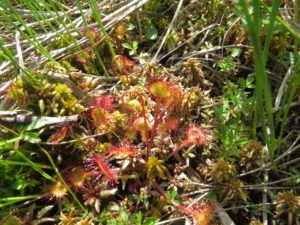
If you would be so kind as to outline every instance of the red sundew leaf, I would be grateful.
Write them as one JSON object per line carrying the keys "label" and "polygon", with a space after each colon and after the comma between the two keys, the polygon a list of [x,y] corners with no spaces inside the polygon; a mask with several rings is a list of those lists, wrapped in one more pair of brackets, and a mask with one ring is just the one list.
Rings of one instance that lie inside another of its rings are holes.
{"label": "red sundew leaf", "polygon": [[192,217],[193,221],[193,224],[198,225],[209,225],[213,219],[213,212],[214,214],[213,206],[209,203],[205,203],[197,207],[191,208],[191,209],[181,205],[176,205],[175,207],[179,210],[187,215]]}
{"label": "red sundew leaf", "polygon": [[164,125],[167,130],[177,130],[179,125],[179,120],[175,118],[170,118],[166,120]]}
{"label": "red sundew leaf", "polygon": [[197,206],[193,208],[191,217],[193,218],[193,223],[196,225],[210,225],[213,219],[213,215],[214,211],[212,204],[208,203],[204,203],[199,206]]}
{"label": "red sundew leaf", "polygon": [[50,141],[52,144],[56,144],[62,141],[66,136],[66,135],[69,130],[69,125],[66,125],[64,126],[55,134],[51,137]]}
{"label": "red sundew leaf", "polygon": [[95,165],[101,172],[109,181],[112,184],[116,184],[117,182],[117,177],[115,173],[114,172],[105,161],[103,157],[101,155],[97,154],[87,159],[87,161],[93,165]]}
{"label": "red sundew leaf", "polygon": [[186,132],[186,136],[187,136],[185,141],[177,147],[170,153],[168,155],[166,158],[166,160],[173,156],[185,147],[190,145],[203,146],[206,144],[208,136],[208,131],[200,127],[195,125],[191,125],[187,130]]}
{"label": "red sundew leaf", "polygon": [[65,197],[67,196],[67,190],[63,183],[60,181],[56,181],[56,182],[52,184],[49,188],[49,190],[48,194],[51,200],[59,201]]}
{"label": "red sundew leaf", "polygon": [[114,107],[113,106],[113,100],[112,96],[111,96],[107,94],[100,96],[96,98],[92,104],[92,106],[97,107],[104,109],[104,110],[109,112],[113,111]]}
{"label": "red sundew leaf", "polygon": [[120,77],[123,73],[123,75],[127,75],[132,72],[135,71],[136,67],[134,62],[130,60],[126,57],[122,55],[116,55],[112,60],[112,68],[116,76]]}
{"label": "red sundew leaf", "polygon": [[91,115],[93,122],[94,126],[97,128],[98,128],[102,125],[106,125],[109,124],[109,120],[107,112],[101,108],[95,108],[91,110]]}
{"label": "red sundew leaf", "polygon": [[89,174],[83,166],[75,166],[67,173],[66,178],[71,187],[75,189],[75,190],[84,187],[85,182],[86,180],[89,176]]}
{"label": "red sundew leaf", "polygon": [[208,131],[198,126],[194,125],[193,125],[189,127],[187,131],[187,141],[191,144],[198,145],[196,146],[201,146],[205,145],[208,135]]}
{"label": "red sundew leaf", "polygon": [[113,155],[126,156],[136,156],[138,153],[138,151],[135,146],[128,144],[121,144],[118,146],[112,146],[109,150],[109,154]]}
{"label": "red sundew leaf", "polygon": [[97,35],[97,30],[94,28],[90,28],[84,31],[83,32],[83,36],[89,39],[95,40],[98,34]]}
{"label": "red sundew leaf", "polygon": [[166,107],[169,109],[178,109],[182,108],[184,97],[184,95],[180,87],[178,86],[173,86],[169,88],[170,95],[169,96],[166,100]]}
{"label": "red sundew leaf", "polygon": [[156,98],[161,99],[165,99],[169,97],[170,95],[170,90],[169,90],[171,86],[169,83],[164,81],[159,80],[157,81],[151,82],[148,86],[148,88],[151,94]]}

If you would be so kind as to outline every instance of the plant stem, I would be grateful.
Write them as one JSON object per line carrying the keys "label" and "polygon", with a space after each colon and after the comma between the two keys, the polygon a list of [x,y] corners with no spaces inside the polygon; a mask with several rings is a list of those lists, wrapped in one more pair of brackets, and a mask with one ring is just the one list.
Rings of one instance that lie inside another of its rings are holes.
{"label": "plant stem", "polygon": [[[7,160],[0,160],[0,165],[10,165],[25,166],[32,166],[32,165],[26,162],[15,161]],[[53,169],[53,168],[47,165],[36,163],[37,166],[43,169]]]}
{"label": "plant stem", "polygon": [[[88,0],[88,2],[92,10],[93,14],[94,15],[97,22],[100,27],[100,28],[102,32],[105,36],[109,36],[108,35],[102,22],[101,16],[97,8],[97,4],[96,4],[95,0]],[[113,58],[116,54],[112,45],[111,41],[106,37],[105,41],[108,46],[110,52]]]}
{"label": "plant stem", "polygon": [[180,145],[174,149],[173,150],[171,153],[169,153],[165,159],[166,160],[167,160],[173,156],[178,152],[184,148],[185,147],[189,145],[190,144],[189,141],[185,140],[187,141],[185,141]]}
{"label": "plant stem", "polygon": [[28,196],[24,196],[10,197],[0,198],[0,202],[13,202],[22,201],[26,200],[40,197],[42,195],[26,195]]}
{"label": "plant stem", "polygon": [[[299,10],[300,0],[295,0],[294,3],[294,19],[297,25],[298,24],[299,26]],[[299,50],[299,40],[295,39],[295,43],[294,41],[295,47],[295,52],[298,52]]]}
{"label": "plant stem", "polygon": [[[248,1],[244,0],[239,0],[246,19],[250,37],[254,47],[254,62],[256,78],[255,92],[254,93],[256,105],[254,113],[254,120],[253,135],[256,136],[256,132],[258,125],[258,114],[260,113],[263,117],[261,120],[263,131],[264,136],[264,140],[267,145],[270,152],[270,158],[272,162],[274,158],[275,146],[276,139],[275,138],[275,132],[273,112],[272,99],[271,91],[269,82],[268,77],[266,73],[266,64],[268,53],[268,48],[272,34],[273,25],[276,18],[276,13],[278,9],[277,5],[279,4],[277,0],[273,5],[271,12],[270,11],[272,21],[270,21],[270,25],[267,32],[265,49],[263,50],[261,46],[260,37],[259,39],[260,31],[260,25],[262,19],[260,13],[260,0],[253,0],[253,14],[250,15],[250,7]],[[267,116],[267,121],[264,121],[265,111]]]}
{"label": "plant stem", "polygon": [[296,23],[299,23],[299,6],[300,0],[295,0],[294,3],[294,19]]}
{"label": "plant stem", "polygon": [[75,201],[84,212],[87,213],[87,211],[81,203],[73,192],[63,178],[54,162],[51,156],[46,149],[45,149],[40,146],[39,145],[40,150],[46,155],[52,166],[54,170],[60,181],[68,191]]}
{"label": "plant stem", "polygon": [[122,104],[124,104],[124,99],[125,95],[129,93],[133,93],[137,95],[140,101],[140,102],[142,109],[142,115],[144,119],[144,130],[145,134],[146,144],[147,154],[146,159],[147,161],[150,155],[149,135],[148,133],[147,120],[146,114],[145,103],[144,99],[140,92],[139,92],[135,90],[127,90],[121,97]]}
{"label": "plant stem", "polygon": [[[95,52],[96,57],[106,77],[110,77],[110,76],[107,70],[99,52],[96,48],[93,52]],[[81,14],[81,15],[86,31],[88,31],[88,24],[85,17],[83,12],[82,10],[82,6],[78,1],[77,7],[78,7]],[[89,40],[92,44],[92,48],[95,44],[92,38],[89,37]]]}
{"label": "plant stem", "polygon": [[149,140],[149,145],[151,146],[153,142],[156,132],[156,130],[159,124],[159,111],[161,103],[160,99],[158,99],[156,103],[155,111],[154,122],[153,126],[151,130],[151,134]]}

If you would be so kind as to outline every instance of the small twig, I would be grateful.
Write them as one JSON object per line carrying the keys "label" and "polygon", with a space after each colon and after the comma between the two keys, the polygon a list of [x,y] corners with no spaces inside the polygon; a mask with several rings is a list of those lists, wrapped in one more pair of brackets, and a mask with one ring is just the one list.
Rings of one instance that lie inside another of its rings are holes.
{"label": "small twig", "polygon": [[179,217],[175,218],[163,221],[156,223],[154,224],[156,225],[160,225],[168,223],[169,225],[170,222],[174,222],[174,221],[186,219],[188,217]]}
{"label": "small twig", "polygon": [[46,149],[43,148],[39,146],[40,150],[46,155],[52,166],[56,174],[60,181],[68,191],[80,208],[86,213],[87,213],[87,209],[83,206],[77,197],[66,182],[59,171],[59,170],[56,165],[51,156]]}
{"label": "small twig", "polygon": [[16,45],[18,60],[19,65],[20,69],[19,74],[20,72],[21,77],[26,80],[26,78],[23,70],[24,66],[23,56],[22,53],[22,49],[20,43],[20,32],[18,31],[16,31],[15,40],[16,38]]}
{"label": "small twig", "polygon": [[87,94],[84,92],[77,86],[71,81],[67,75],[61,74],[54,72],[50,71],[46,74],[49,75],[51,77],[56,79],[61,82],[65,84],[71,89],[73,94],[79,99],[81,99]]}
{"label": "small twig", "polygon": [[[212,24],[199,31],[194,34],[193,35],[193,36],[186,40],[178,46],[173,49],[158,59],[157,62],[159,62],[163,59],[171,54],[178,49],[183,46],[190,41],[205,31],[209,31],[214,27],[218,25],[216,24]],[[201,39],[201,41],[200,44],[202,41]]]}
{"label": "small twig", "polygon": [[195,191],[179,195],[178,198],[179,199],[185,198],[193,195],[199,194],[203,194],[203,193],[207,194],[211,192],[212,191],[214,190],[212,189],[201,189],[196,191]]}
{"label": "small twig", "polygon": [[290,67],[287,72],[281,84],[276,97],[275,102],[274,110],[276,111],[280,109],[279,108],[282,98],[285,93],[286,87],[287,89],[287,84],[292,74],[292,67]]}
{"label": "small twig", "polygon": [[175,21],[178,15],[182,5],[183,1],[184,0],[180,0],[178,4],[177,8],[173,17],[172,21],[171,21],[169,26],[157,50],[151,61],[151,62],[155,62],[157,57],[163,46],[169,34],[173,27]]}
{"label": "small twig", "polygon": [[201,195],[189,204],[188,207],[189,209],[191,207],[202,199],[207,196],[210,192],[207,192]]}
{"label": "small twig", "polygon": [[[294,147],[294,146],[298,141],[300,138],[300,134],[293,143],[289,148],[289,149],[282,154],[273,161],[276,162],[277,162],[283,158],[289,155],[300,148],[300,144]],[[253,170],[240,174],[237,177],[239,178],[244,176],[249,175],[256,172],[269,168],[271,165],[271,163],[267,163],[263,165],[263,166]]]}
{"label": "small twig", "polygon": [[[266,205],[267,201],[268,183],[269,178],[269,174],[267,169],[264,169],[264,184],[263,182],[264,187],[262,196],[263,208],[262,213],[263,219],[263,223],[264,225],[268,225],[267,207]],[[269,160],[269,153],[267,145],[266,148],[266,161]]]}
{"label": "small twig", "polygon": [[245,185],[245,188],[250,188],[263,187],[276,184],[287,181],[292,180],[299,177],[299,175],[294,175],[296,176],[293,176],[285,178],[271,182],[265,182],[261,184],[255,185]]}
{"label": "small twig", "polygon": [[219,46],[215,46],[211,48],[207,49],[203,49],[199,51],[195,51],[188,55],[185,55],[187,56],[183,58],[185,59],[189,59],[188,58],[203,54],[207,54],[207,53],[216,51],[221,50],[227,48],[252,48],[251,46],[239,44],[237,45],[231,45]]}
{"label": "small twig", "polygon": [[236,206],[224,209],[217,211],[216,212],[228,211],[236,209],[240,209],[247,208],[256,207],[256,208],[260,206],[264,207],[265,206],[270,206],[275,204],[273,203],[262,203],[260,204],[246,205],[240,206]]}
{"label": "small twig", "polygon": [[74,143],[80,140],[83,140],[91,138],[98,137],[105,135],[107,133],[99,133],[101,134],[96,134],[83,137],[79,138],[66,141],[56,143],[48,142],[39,142],[39,144],[45,145],[49,145],[53,146],[62,145],[73,143]]}
{"label": "small twig", "polygon": [[299,161],[300,161],[300,157],[298,157],[294,159],[284,163],[278,166],[278,168],[284,167],[295,163]]}
{"label": "small twig", "polygon": [[68,116],[58,117],[37,116],[33,116],[30,112],[20,114],[10,115],[3,115],[4,112],[8,112],[6,111],[0,111],[0,122],[6,123],[23,124],[28,124],[32,122],[40,122],[44,124],[44,126],[54,125],[68,123],[73,122],[77,122],[79,116],[77,115]]}

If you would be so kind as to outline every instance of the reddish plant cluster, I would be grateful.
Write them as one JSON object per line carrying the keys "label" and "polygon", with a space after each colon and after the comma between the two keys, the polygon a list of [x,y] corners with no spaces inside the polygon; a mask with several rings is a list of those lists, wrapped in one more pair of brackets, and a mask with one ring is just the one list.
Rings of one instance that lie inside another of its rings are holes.
{"label": "reddish plant cluster", "polygon": [[112,96],[107,94],[102,94],[104,95],[99,96],[93,100],[92,100],[88,109],[86,112],[87,114],[87,118],[91,121],[92,125],[96,130],[100,130],[101,127],[104,127],[111,124],[110,114],[114,109],[113,101],[113,97]]}
{"label": "reddish plant cluster", "polygon": [[122,55],[115,55],[112,61],[112,68],[114,72],[115,75],[119,77],[122,75],[124,75],[128,76],[128,75],[136,70],[136,66],[134,62],[130,60],[126,57]]}
{"label": "reddish plant cluster", "polygon": [[214,209],[214,208],[212,203],[202,203],[202,204],[191,207],[193,208],[188,208],[182,205],[175,205],[176,208],[187,215],[191,217],[192,217],[194,225],[210,225],[213,219]]}
{"label": "reddish plant cluster", "polygon": [[80,165],[76,165],[70,169],[66,175],[66,180],[67,180],[69,185],[75,190],[79,190],[83,188],[84,188],[87,178],[91,176],[91,173],[86,170],[86,168]]}
{"label": "reddish plant cluster", "polygon": [[75,54],[75,60],[79,63],[83,65],[87,65],[91,63],[95,58],[95,56],[93,50],[90,46],[90,45],[94,45],[96,43],[101,42],[101,40],[103,37],[101,33],[94,28],[89,28],[82,32],[82,36],[90,41],[91,42],[87,44],[82,47],[83,51],[79,52],[80,53]]}
{"label": "reddish plant cluster", "polygon": [[90,171],[92,176],[94,176],[98,179],[103,178],[107,179],[110,185],[114,185],[117,184],[117,176],[115,171],[109,166],[105,160],[101,155],[96,153],[92,156],[86,159],[86,168]]}
{"label": "reddish plant cluster", "polygon": [[56,144],[60,142],[65,138],[67,134],[70,130],[70,125],[64,125],[58,132],[53,135],[50,139],[51,144],[55,145]]}
{"label": "reddish plant cluster", "polygon": [[[207,144],[208,133],[205,129],[197,125],[191,125],[186,129],[185,138],[180,145],[168,154],[170,143],[168,138],[180,139],[179,132],[186,124],[181,113],[186,97],[180,84],[169,81],[161,75],[158,79],[153,78],[143,86],[133,86],[129,79],[129,75],[136,69],[134,63],[125,57],[118,55],[113,59],[112,68],[117,76],[125,76],[128,87],[124,88],[120,94],[113,97],[108,94],[104,94],[92,100],[85,114],[88,127],[95,128],[90,131],[90,135],[103,133],[103,137],[90,139],[92,143],[91,148],[82,148],[91,152],[81,165],[76,165],[66,173],[67,182],[75,190],[81,193],[88,202],[99,201],[101,197],[93,186],[108,190],[113,187],[115,194],[118,189],[117,183],[121,181],[123,189],[135,193],[139,193],[139,188],[148,182],[151,187],[155,187],[165,197],[164,189],[155,183],[163,180],[167,180],[172,174],[165,162],[186,146],[195,145],[201,147]],[[179,205],[174,206],[193,218],[196,225],[202,224],[208,225],[212,219],[213,211],[209,204],[204,204],[198,207],[190,208]],[[54,145],[64,139],[69,130],[68,126],[63,128],[51,138]],[[121,130],[115,128],[121,123],[125,124]]]}
{"label": "reddish plant cluster", "polygon": [[186,133],[187,138],[186,139],[186,144],[193,144],[197,146],[201,146],[205,145],[208,135],[208,131],[198,126],[194,125],[193,125],[189,127]]}
{"label": "reddish plant cluster", "polygon": [[137,156],[139,154],[137,148],[133,145],[126,143],[122,143],[116,146],[111,146],[108,150],[108,154],[112,156],[123,157]]}
{"label": "reddish plant cluster", "polygon": [[114,74],[120,78],[122,77],[120,76],[125,76],[128,90],[130,88],[130,84],[129,75],[136,71],[136,66],[134,62],[130,60],[126,57],[122,55],[117,55],[112,59],[112,63],[111,64]]}
{"label": "reddish plant cluster", "polygon": [[108,112],[112,112],[114,108],[113,101],[113,97],[111,95],[105,94],[103,95],[102,95],[94,99],[94,101],[92,101],[91,106],[92,107],[98,108],[98,107],[103,109],[104,110]]}
{"label": "reddish plant cluster", "polygon": [[207,142],[208,132],[204,129],[198,126],[194,125],[191,125],[187,130],[186,134],[186,138],[182,143],[181,145],[180,145],[171,152],[166,158],[167,159],[171,158],[174,155],[185,147],[189,145],[204,146]]}

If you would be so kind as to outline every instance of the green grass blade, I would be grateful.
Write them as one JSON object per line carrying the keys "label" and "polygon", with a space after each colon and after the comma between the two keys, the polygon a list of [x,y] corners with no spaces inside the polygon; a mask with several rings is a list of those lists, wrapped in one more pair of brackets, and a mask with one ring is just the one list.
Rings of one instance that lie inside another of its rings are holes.
{"label": "green grass blade", "polygon": [[19,150],[15,150],[16,154],[20,156],[24,161],[28,163],[31,167],[33,169],[43,176],[45,178],[49,180],[53,180],[52,176],[51,176],[42,170],[41,167],[37,166],[39,165],[33,162]]}
{"label": "green grass blade", "polygon": [[43,148],[39,146],[40,150],[46,155],[52,166],[57,176],[62,183],[68,191],[80,208],[86,213],[87,211],[83,205],[81,203],[74,193],[70,188],[60,173],[59,170],[55,164],[51,156],[48,152],[48,151]]}
{"label": "green grass blade", "polygon": [[[99,52],[96,48],[94,51],[94,52],[96,56],[96,58],[104,73],[106,77],[109,77],[110,76],[103,61]],[[84,25],[86,30],[88,30],[88,24],[84,15],[81,4],[80,5],[79,1],[77,5],[80,11],[83,22]],[[94,44],[91,39],[90,39],[90,40],[92,43],[93,46]]]}
{"label": "green grass blade", "polygon": [[19,202],[33,199],[38,198],[39,198],[44,195],[26,195],[28,196],[24,196],[10,197],[0,198],[0,208],[3,208],[7,206],[12,205]]}
{"label": "green grass blade", "polygon": [[296,63],[293,69],[293,72],[290,79],[289,85],[281,103],[281,106],[278,112],[277,117],[278,125],[280,121],[280,130],[278,140],[279,146],[281,145],[281,141],[283,137],[285,127],[286,127],[288,120],[288,113],[291,107],[291,104],[294,98],[298,88],[300,84],[300,75],[299,77],[300,69],[300,57],[298,54]]}
{"label": "green grass blade", "polygon": [[[88,0],[90,6],[97,22],[103,34],[107,37],[108,35],[106,31],[102,22],[101,15],[98,10],[97,7],[95,0]],[[112,45],[111,41],[107,38],[105,40],[108,47],[113,58],[116,54]]]}
{"label": "green grass blade", "polygon": [[[8,24],[16,30],[18,30],[22,36],[26,38],[40,53],[47,57],[50,61],[55,62],[51,55],[39,42],[36,38],[37,34],[34,30],[27,25],[26,21],[25,21],[15,12],[13,7],[9,1],[8,0],[4,0],[6,4],[5,3],[5,7],[9,10],[10,14],[10,17],[7,14],[6,15],[7,11],[0,10],[0,15],[5,19]],[[25,29],[26,32],[25,32],[16,25],[15,22],[19,22]],[[10,18],[11,17],[16,21],[14,21]],[[28,34],[25,33],[27,32]]]}
{"label": "green grass blade", "polygon": [[[261,24],[260,7],[260,2],[257,0],[253,0],[253,15],[251,16],[249,11],[250,7],[248,1],[244,0],[241,0],[240,3],[246,19],[249,31],[249,34],[254,47],[254,63],[256,78],[255,91],[254,93],[256,105],[254,115],[254,123],[253,132],[255,136],[258,123],[258,113],[263,114],[259,117],[263,117],[265,110],[267,114],[267,123],[265,123],[264,119],[261,121],[263,130],[265,143],[267,144],[270,154],[271,161],[273,160],[275,148],[275,133],[273,113],[272,100],[271,92],[269,83],[267,75],[265,69],[265,64],[267,56],[262,50],[260,41],[259,36],[260,27],[257,25]],[[270,29],[272,32],[272,25]],[[269,35],[272,35],[271,31]]]}
{"label": "green grass blade", "polygon": [[[280,16],[276,16],[276,20],[289,32],[292,36],[298,40],[300,40],[300,34],[298,33],[285,22]],[[267,12],[271,13],[272,10],[271,9],[266,3],[261,0],[261,3],[264,8]]]}
{"label": "green grass blade", "polygon": [[[31,167],[33,165],[29,164],[31,163],[18,161],[4,160],[0,160],[0,165],[8,166],[12,165],[21,166],[27,166]],[[39,168],[44,169],[54,169],[50,166],[38,163],[35,163]]]}
{"label": "green grass blade", "polygon": [[276,16],[278,12],[279,6],[280,8],[281,1],[279,0],[276,0],[272,1],[272,8],[270,14],[269,23],[267,32],[266,37],[264,48],[264,53],[265,61],[267,61],[268,51],[270,46],[273,30],[274,25],[276,20]]}

